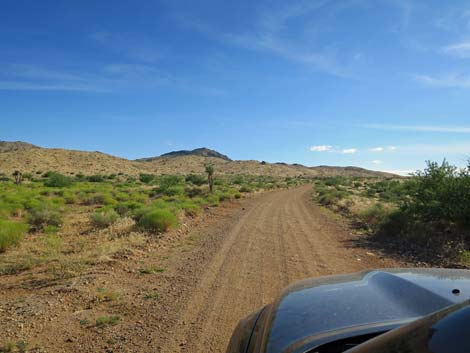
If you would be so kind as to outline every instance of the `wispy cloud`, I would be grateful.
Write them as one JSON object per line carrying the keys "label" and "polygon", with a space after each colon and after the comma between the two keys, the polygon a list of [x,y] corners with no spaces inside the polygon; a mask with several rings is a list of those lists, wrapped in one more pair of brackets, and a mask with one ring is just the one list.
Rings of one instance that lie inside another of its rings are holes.
{"label": "wispy cloud", "polygon": [[5,64],[0,70],[0,90],[24,90],[47,91],[71,91],[94,92],[109,92],[110,88],[103,77],[71,71],[57,70],[51,69],[43,66],[23,64]]}
{"label": "wispy cloud", "polygon": [[[319,71],[335,76],[345,78],[357,78],[344,65],[340,65],[333,51],[329,48],[312,47],[311,42],[307,43],[292,39],[292,36],[286,35],[292,24],[298,24],[303,17],[313,14],[317,11],[325,9],[332,2],[327,0],[317,1],[308,1],[304,0],[295,2],[284,2],[281,7],[275,7],[265,8],[259,12],[252,30],[248,30],[243,33],[233,33],[220,31],[199,20],[185,17],[181,22],[190,27],[224,44],[229,44],[245,49],[270,53],[296,63],[302,64]],[[297,33],[296,38],[304,38],[306,33]],[[354,61],[354,52],[348,56]]]}
{"label": "wispy cloud", "polygon": [[[383,124],[366,124],[362,127],[373,129],[388,130],[394,130],[416,132],[429,132],[452,133],[470,133],[470,127],[460,126],[444,126],[422,125],[405,125]],[[395,150],[397,148],[394,146],[387,147],[391,150]]]}
{"label": "wispy cloud", "polygon": [[382,147],[376,147],[372,148],[367,149],[371,152],[380,152],[384,151],[384,148]]}
{"label": "wispy cloud", "polygon": [[373,160],[372,163],[376,165],[377,165],[384,163],[380,160]]}
{"label": "wispy cloud", "polygon": [[456,43],[447,46],[442,49],[443,52],[449,55],[450,55],[462,58],[470,58],[470,41],[464,41]]}
{"label": "wispy cloud", "polygon": [[4,81],[0,80],[0,90],[21,91],[77,91],[88,92],[105,93],[111,91],[104,87],[100,87],[92,85],[82,84],[71,84],[63,83],[65,84],[55,83],[49,84],[29,82],[9,81]]}
{"label": "wispy cloud", "polygon": [[328,145],[319,145],[317,146],[313,146],[309,147],[309,150],[313,152],[323,152],[330,151],[332,150],[332,146]]}
{"label": "wispy cloud", "polygon": [[134,89],[142,90],[163,87],[171,87],[198,95],[219,96],[226,93],[218,89],[201,85],[188,79],[162,72],[152,65],[111,63],[89,71],[75,70],[71,69],[67,70],[53,69],[36,65],[3,65],[0,69],[0,90],[58,91],[75,91],[104,93]]}
{"label": "wispy cloud", "polygon": [[357,153],[358,149],[354,148],[346,148],[348,149],[343,149],[342,148],[341,153],[346,154],[353,154]]}
{"label": "wispy cloud", "polygon": [[449,74],[441,76],[421,75],[414,75],[415,80],[425,85],[430,87],[443,88],[462,88],[466,89],[470,88],[470,76],[466,74]]}

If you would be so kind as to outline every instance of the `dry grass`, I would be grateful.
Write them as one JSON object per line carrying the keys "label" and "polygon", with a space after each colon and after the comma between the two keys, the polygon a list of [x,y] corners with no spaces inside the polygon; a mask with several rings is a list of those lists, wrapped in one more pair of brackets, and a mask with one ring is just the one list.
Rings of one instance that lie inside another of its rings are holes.
{"label": "dry grass", "polygon": [[92,266],[113,262],[113,257],[119,257],[143,246],[147,241],[147,235],[132,231],[134,222],[127,218],[120,220],[110,227],[99,231],[92,231],[84,236],[77,232],[67,233],[67,224],[65,230],[55,234],[46,234],[38,233],[28,235],[28,241],[22,242],[19,246],[4,254],[0,254],[0,274],[15,274],[35,268],[52,280],[69,278],[82,275]]}

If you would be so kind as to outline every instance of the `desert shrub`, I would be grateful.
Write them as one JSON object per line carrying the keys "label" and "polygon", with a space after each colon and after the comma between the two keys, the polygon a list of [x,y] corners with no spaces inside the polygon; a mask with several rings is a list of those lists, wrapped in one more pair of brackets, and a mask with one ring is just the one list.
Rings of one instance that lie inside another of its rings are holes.
{"label": "desert shrub", "polygon": [[251,192],[252,190],[249,186],[245,185],[243,185],[239,190],[240,192],[245,193]]}
{"label": "desert shrub", "polygon": [[4,252],[9,248],[15,246],[19,244],[23,238],[28,228],[26,224],[18,222],[14,222],[6,220],[0,220],[0,252]]}
{"label": "desert shrub", "polygon": [[343,181],[342,178],[338,177],[329,177],[324,179],[324,184],[327,186],[337,186],[341,184],[342,184]]}
{"label": "desert shrub", "polygon": [[42,176],[43,178],[47,178],[51,176],[51,175],[55,173],[52,171],[49,171],[45,172]]}
{"label": "desert shrub", "polygon": [[234,195],[235,199],[240,199],[241,198],[241,194],[238,192],[237,191]]}
{"label": "desert shrub", "polygon": [[107,227],[116,222],[119,217],[118,213],[112,209],[109,210],[99,211],[91,215],[91,219],[92,223],[95,227],[102,228],[103,228]]}
{"label": "desert shrub", "polygon": [[147,230],[159,232],[164,232],[171,228],[176,227],[178,223],[177,218],[171,211],[164,209],[153,209],[142,216],[139,221],[140,226]]}
{"label": "desert shrub", "polygon": [[89,182],[93,182],[95,183],[99,182],[103,182],[105,179],[103,175],[90,175],[92,176],[88,176],[87,179]]}
{"label": "desert shrub", "polygon": [[117,201],[110,195],[105,193],[95,193],[84,198],[83,203],[86,205],[116,205]]}
{"label": "desert shrub", "polygon": [[336,204],[339,201],[343,199],[348,197],[347,193],[343,191],[340,191],[333,189],[330,190],[326,190],[323,192],[319,194],[318,201],[321,205],[328,206]]}
{"label": "desert shrub", "polygon": [[114,326],[118,324],[120,320],[120,317],[118,316],[101,316],[96,319],[96,326],[100,328],[103,328],[107,326]]}
{"label": "desert shrub", "polygon": [[224,192],[219,195],[219,199],[221,202],[227,200],[231,200],[233,196],[234,195],[229,192]]}
{"label": "desert shrub", "polygon": [[47,178],[44,182],[44,185],[48,187],[67,187],[71,185],[72,184],[72,180],[71,178],[66,176],[59,173],[51,172],[49,172]]}
{"label": "desert shrub", "polygon": [[204,190],[202,188],[195,186],[197,187],[186,187],[184,190],[185,195],[191,198],[192,198],[203,195],[204,194]]}
{"label": "desert shrub", "polygon": [[207,179],[204,175],[190,174],[185,177],[185,181],[192,184],[197,186],[201,186],[207,183]]}
{"label": "desert shrub", "polygon": [[155,176],[151,174],[147,174],[141,173],[139,176],[139,180],[143,183],[148,184],[152,182],[155,178]]}
{"label": "desert shrub", "polygon": [[185,202],[180,205],[180,208],[184,211],[186,216],[194,217],[200,214],[201,208],[197,205],[193,203],[189,202]]}
{"label": "desert shrub", "polygon": [[76,194],[72,193],[65,193],[63,197],[66,204],[74,204],[78,202],[78,199]]}
{"label": "desert shrub", "polygon": [[55,208],[51,205],[45,203],[31,209],[29,214],[27,218],[28,223],[36,229],[41,229],[49,225],[55,226],[59,226],[62,222],[62,218],[60,212]]}
{"label": "desert shrub", "polygon": [[470,178],[468,168],[464,171],[459,172],[456,167],[450,165],[445,161],[440,165],[434,162],[428,162],[427,168],[423,171],[416,174],[410,182],[411,186],[411,192],[409,201],[403,206],[404,210],[413,213],[416,217],[425,221],[446,221],[459,223],[463,225],[468,225],[470,221],[470,202]]}
{"label": "desert shrub", "polygon": [[174,175],[169,175],[171,176],[165,176],[160,179],[159,184],[160,188],[165,189],[172,186],[175,186],[184,184],[184,180],[183,177]]}
{"label": "desert shrub", "polygon": [[232,182],[233,184],[238,185],[242,185],[245,181],[243,177],[239,176],[238,176],[234,178]]}
{"label": "desert shrub", "polygon": [[77,181],[86,181],[87,179],[87,178],[84,174],[80,173],[78,174],[76,174],[75,179]]}
{"label": "desert shrub", "polygon": [[129,201],[127,202],[122,202],[115,205],[114,210],[122,217],[128,215],[132,211],[137,209],[142,206],[142,204],[137,202]]}
{"label": "desert shrub", "polygon": [[210,194],[205,198],[207,206],[208,205],[214,207],[219,206],[220,200],[218,195],[214,194]]}
{"label": "desert shrub", "polygon": [[150,194],[150,196],[159,196],[157,197],[166,196],[180,196],[184,195],[185,191],[184,187],[179,185],[172,185],[174,186],[170,186],[164,187],[160,186],[153,190]]}
{"label": "desert shrub", "polygon": [[359,219],[373,230],[377,230],[384,224],[388,221],[390,216],[394,211],[384,207],[384,205],[380,203],[376,203],[358,214]]}

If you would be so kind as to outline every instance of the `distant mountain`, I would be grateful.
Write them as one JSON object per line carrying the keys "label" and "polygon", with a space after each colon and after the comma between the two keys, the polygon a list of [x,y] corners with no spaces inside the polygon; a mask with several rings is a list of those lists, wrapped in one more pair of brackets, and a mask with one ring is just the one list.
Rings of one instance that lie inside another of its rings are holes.
{"label": "distant mountain", "polygon": [[153,157],[138,159],[138,161],[142,161],[149,162],[159,158],[170,158],[186,156],[194,156],[209,157],[222,159],[226,161],[233,161],[229,157],[214,150],[206,148],[198,148],[193,150],[183,150],[175,151],[163,154],[158,157]]}
{"label": "distant mountain", "polygon": [[152,173],[160,175],[176,174],[181,175],[192,173],[205,173],[205,166],[209,160],[214,166],[217,175],[263,175],[279,177],[294,177],[298,176],[313,177],[348,176],[381,178],[398,177],[391,174],[354,167],[343,167],[321,166],[308,167],[300,164],[274,163],[252,160],[232,160],[227,156],[215,151],[205,148],[201,148],[190,151],[177,151],[164,154],[160,157],[146,158],[138,160],[130,160],[99,152],[81,151],[53,148],[43,148],[24,142],[0,142],[0,172],[9,175],[17,170],[38,175],[48,171],[54,171],[71,175],[82,173],[87,175],[100,174],[113,174],[138,175],[142,173]]}
{"label": "distant mountain", "polygon": [[33,148],[37,148],[39,147],[32,144],[20,141],[11,141],[13,142],[7,141],[0,141],[0,153],[6,152],[17,151],[27,150]]}

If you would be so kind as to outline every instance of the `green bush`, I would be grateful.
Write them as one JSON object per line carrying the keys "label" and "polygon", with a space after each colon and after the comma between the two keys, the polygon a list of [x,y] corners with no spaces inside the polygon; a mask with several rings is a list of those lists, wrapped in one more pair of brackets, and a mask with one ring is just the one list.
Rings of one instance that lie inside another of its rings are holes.
{"label": "green bush", "polygon": [[184,210],[186,216],[194,217],[198,215],[199,214],[201,210],[199,206],[193,203],[191,203],[187,202],[180,205],[181,209]]}
{"label": "green bush", "polygon": [[204,194],[204,190],[202,188],[195,186],[197,187],[186,187],[184,191],[186,196],[192,198],[203,195]]}
{"label": "green bush", "polygon": [[95,227],[102,228],[103,228],[107,227],[116,222],[119,217],[119,214],[115,211],[111,209],[112,210],[98,211],[91,215],[91,219],[92,223]]}
{"label": "green bush", "polygon": [[90,182],[98,183],[99,182],[104,182],[105,180],[104,176],[100,175],[90,175],[92,176],[88,176],[87,179]]}
{"label": "green bush", "polygon": [[103,317],[98,317],[96,320],[96,326],[100,328],[103,328],[107,326],[114,326],[118,324],[120,320],[120,317],[118,316],[101,316]]}
{"label": "green bush", "polygon": [[52,206],[47,204],[42,204],[38,206],[31,209],[29,214],[27,218],[28,223],[36,229],[42,229],[49,225],[55,226],[59,226],[62,222],[62,218],[60,212]]}
{"label": "green bush", "polygon": [[392,210],[385,208],[382,203],[377,203],[359,213],[359,219],[373,230],[377,230],[384,224],[388,221],[390,216],[393,212]]}
{"label": "green bush", "polygon": [[201,186],[207,183],[207,179],[204,175],[190,174],[188,175],[187,175],[185,179],[186,181],[187,182],[197,186]]}
{"label": "green bush", "polygon": [[155,178],[155,176],[151,174],[147,174],[141,173],[139,176],[139,180],[143,183],[148,184],[152,182]]}
{"label": "green bush", "polygon": [[219,196],[215,194],[210,194],[205,198],[207,205],[214,207],[215,207],[219,206],[220,202]]}
{"label": "green bush", "polygon": [[245,185],[244,185],[238,190],[242,193],[248,193],[252,191],[252,190],[249,186]]}
{"label": "green bush", "polygon": [[47,179],[44,181],[44,185],[48,187],[67,187],[71,185],[72,184],[72,180],[71,178],[66,176],[59,173],[51,172],[49,172],[48,175]]}
{"label": "green bush", "polygon": [[14,222],[5,220],[0,220],[0,252],[4,252],[11,247],[16,246],[20,243],[24,236],[27,231],[28,227],[25,223]]}
{"label": "green bush", "polygon": [[325,190],[324,192],[320,193],[318,199],[319,203],[325,206],[329,206],[335,204],[339,201],[343,199],[348,197],[348,195],[346,192],[333,189],[329,190]]}
{"label": "green bush", "polygon": [[178,223],[177,218],[171,211],[164,209],[154,209],[144,214],[140,219],[139,225],[147,230],[159,232],[164,232],[171,228],[176,227]]}

